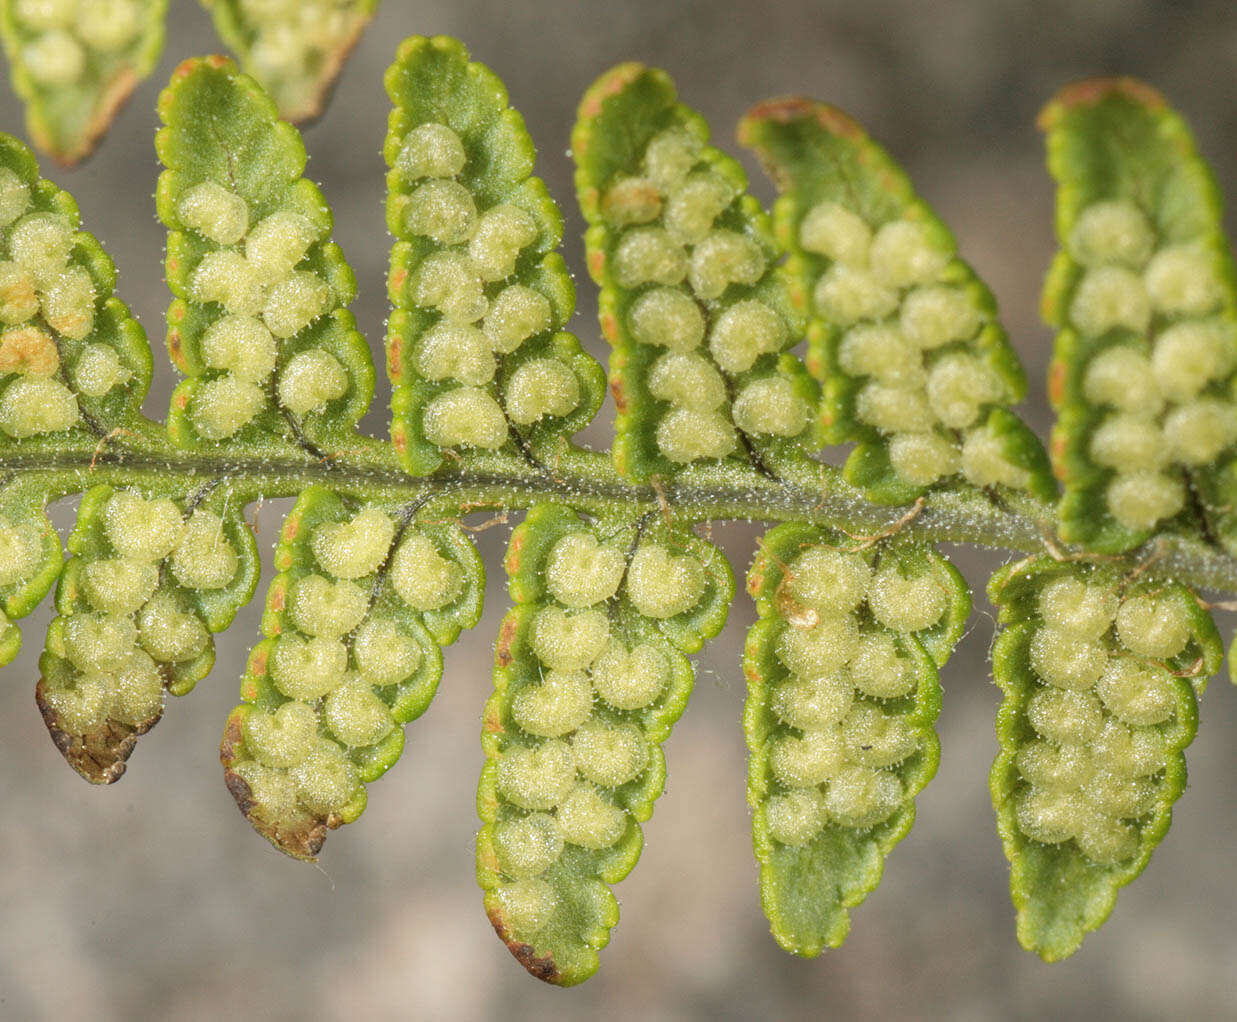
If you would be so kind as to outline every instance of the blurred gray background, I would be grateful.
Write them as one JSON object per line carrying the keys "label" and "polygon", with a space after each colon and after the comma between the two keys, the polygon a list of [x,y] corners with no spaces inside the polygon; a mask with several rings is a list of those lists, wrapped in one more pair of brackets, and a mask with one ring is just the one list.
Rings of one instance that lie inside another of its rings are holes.
{"label": "blurred gray background", "polygon": [[[286,860],[250,831],[221,783],[216,744],[257,625],[265,586],[222,639],[218,667],[142,741],[119,785],[91,789],[66,767],[48,739],[31,697],[48,605],[25,621],[26,647],[0,685],[0,1018],[552,1018],[1020,1018],[1237,1016],[1234,782],[1237,772],[1237,698],[1223,679],[1205,697],[1201,732],[1190,752],[1191,784],[1170,834],[1141,880],[1122,894],[1112,920],[1068,962],[1048,967],[1018,948],[986,786],[998,694],[989,677],[990,610],[980,595],[969,634],[946,671],[940,774],[919,800],[920,822],[889,860],[885,884],[856,911],[845,948],[805,962],[777,949],[759,909],[745,803],[739,648],[754,612],[741,597],[722,636],[701,656],[694,703],[668,743],[669,785],[648,826],[642,863],[618,889],[623,915],[596,979],[567,993],[529,979],[495,938],[481,908],[472,865],[480,708],[488,692],[492,637],[506,603],[496,568],[484,623],[450,652],[438,701],[411,729],[402,763],[374,787],[362,820],[330,836],[318,868]],[[541,150],[539,172],[567,208],[566,254],[582,287],[576,330],[600,357],[593,294],[583,271],[580,217],[571,203],[568,139],[578,96],[610,64],[633,58],[666,67],[726,148],[747,105],[775,94],[804,93],[847,108],[902,161],[996,293],[1032,380],[1028,414],[1043,432],[1048,423],[1042,384],[1051,338],[1036,316],[1040,279],[1051,253],[1051,194],[1033,121],[1038,109],[1062,83],[1097,73],[1133,73],[1159,86],[1189,119],[1228,196],[1237,195],[1237,8],[1227,0],[1165,4],[1133,0],[1014,0],[725,3],[688,0],[387,0],[346,68],[327,114],[307,131],[311,173],[335,207],[339,239],[359,276],[358,321],[376,346],[382,336],[386,250],[380,146],[388,110],[380,79],[399,39],[413,33],[458,35],[503,78]],[[150,331],[160,366],[147,409],[161,417],[173,379],[162,354],[162,229],[153,219],[155,96],[178,60],[221,47],[192,0],[172,0],[166,54],[89,163],[73,172],[46,168],[76,199],[121,269],[120,290]],[[715,531],[741,572],[750,560],[756,529],[726,524]],[[977,587],[1002,560],[998,553],[962,551],[957,559]],[[22,114],[7,85],[0,86],[0,128],[22,133]],[[272,502],[258,516],[265,557],[288,502]],[[478,537],[489,564],[497,566],[507,536],[497,528]],[[385,432],[385,392],[366,426]],[[771,191],[744,155],[762,200]],[[56,519],[69,528],[74,507],[63,505]]]}

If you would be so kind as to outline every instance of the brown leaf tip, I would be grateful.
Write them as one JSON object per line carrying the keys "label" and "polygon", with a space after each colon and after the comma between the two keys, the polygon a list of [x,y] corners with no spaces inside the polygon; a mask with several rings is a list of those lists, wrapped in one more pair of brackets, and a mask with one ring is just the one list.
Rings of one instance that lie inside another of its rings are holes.
{"label": "brown leaf tip", "polygon": [[1158,90],[1138,79],[1126,76],[1108,76],[1085,79],[1063,87],[1043,109],[1037,119],[1037,127],[1042,131],[1046,132],[1056,127],[1062,117],[1076,109],[1093,106],[1113,97],[1120,97],[1140,104],[1151,110],[1160,110],[1168,107],[1165,98]]}
{"label": "brown leaf tip", "polygon": [[293,858],[309,861],[315,861],[325,842],[328,828],[333,824],[338,825],[338,821],[334,818],[322,820],[305,813],[295,815],[292,819],[282,821],[264,819],[261,814],[261,807],[255,798],[250,784],[241,776],[230,768],[225,767],[224,776],[226,786],[241,812],[258,833],[281,851]]}
{"label": "brown leaf tip", "polygon": [[45,680],[40,678],[35,691],[36,703],[55,746],[72,768],[87,781],[94,784],[112,784],[125,773],[127,761],[133,751],[140,736],[150,730],[161,718],[162,712],[136,726],[108,719],[97,730],[84,734],[74,734],[62,729],[60,715],[46,698]]}
{"label": "brown leaf tip", "polygon": [[505,920],[497,909],[492,908],[486,912],[497,934],[512,954],[531,976],[550,984],[562,986],[563,978],[552,956],[548,953],[539,957],[532,946],[511,936],[507,928]]}
{"label": "brown leaf tip", "polygon": [[253,796],[252,789],[246,780],[229,768],[225,768],[225,785],[243,815],[248,819],[257,804]]}
{"label": "brown leaf tip", "polygon": [[342,821],[333,816],[324,820],[302,811],[285,820],[264,818],[261,805],[248,781],[232,768],[241,756],[243,741],[243,713],[235,711],[228,718],[220,744],[220,759],[223,764],[225,785],[236,803],[240,811],[258,833],[281,851],[294,858],[310,861],[315,861],[325,841],[328,828],[338,826]]}
{"label": "brown leaf tip", "polygon": [[585,93],[579,107],[578,114],[579,120],[590,119],[599,116],[606,99],[621,92],[644,73],[648,68],[639,62],[628,62],[618,65],[606,72],[593,83]]}
{"label": "brown leaf tip", "polygon": [[753,106],[739,123],[738,137],[741,144],[751,147],[750,133],[755,126],[761,122],[784,124],[813,120],[824,130],[830,134],[857,141],[866,137],[866,133],[858,122],[842,110],[829,104],[802,97],[793,96],[769,99]]}

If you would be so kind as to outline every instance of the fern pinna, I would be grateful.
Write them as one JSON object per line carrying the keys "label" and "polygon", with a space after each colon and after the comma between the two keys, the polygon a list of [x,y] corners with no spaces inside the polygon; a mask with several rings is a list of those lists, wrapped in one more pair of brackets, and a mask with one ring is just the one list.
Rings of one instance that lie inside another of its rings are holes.
{"label": "fern pinna", "polygon": [[[987,586],[999,615],[993,674],[1003,693],[991,787],[1023,945],[1050,960],[1073,953],[1165,837],[1198,717],[1198,697],[1223,654],[1201,587],[1237,592],[1230,489],[1237,434],[1234,278],[1212,181],[1181,121],[1149,87],[1125,79],[1089,81],[1063,91],[1044,112],[1061,243],[1043,305],[1058,334],[1050,388],[1060,414],[1048,452],[1014,410],[1026,387],[991,294],[892,158],[837,108],[800,98],[758,104],[739,127],[781,193],[770,214],[664,72],[624,63],[584,94],[572,148],[617,417],[613,450],[598,453],[572,440],[603,404],[607,373],[569,330],[576,291],[561,254],[562,216],[536,173],[534,145],[496,76],[449,38],[405,40],[388,74],[387,221],[392,234],[385,364],[393,387],[390,443],[357,431],[374,392],[374,359],[347,308],[357,290],[321,190],[304,176],[305,146],[279,110],[309,109],[322,78],[375,5],[338,3],[336,48],[309,60],[245,1],[215,3],[219,25],[271,79],[275,99],[223,57],[186,61],[160,98],[158,214],[167,228],[167,351],[182,376],[164,424],[142,414],[153,361],[144,333],[116,295],[113,264],[21,142],[0,136],[0,660],[17,654],[20,620],[58,585],[35,696],[53,741],[76,771],[96,784],[117,781],[144,733],[213,666],[213,639],[255,593],[261,568],[244,509],[263,496],[296,496],[280,534],[261,627],[219,749],[227,787],[250,825],[289,856],[314,859],[331,829],[356,820],[439,686],[444,648],[480,619],[485,571],[461,519],[473,510],[524,511],[505,557],[511,606],[500,627],[481,737],[476,870],[490,922],[517,959],[538,978],[569,986],[592,975],[619,915],[613,889],[634,867],[669,764],[664,745],[690,698],[694,656],[722,628],[736,591],[732,569],[703,526],[728,517],[771,522],[746,579],[758,612],[743,657],[749,801],[762,901],[778,943],[804,957],[843,943],[853,910],[875,887],[937,767],[941,674],[970,614],[970,590],[936,545],[967,541],[1019,552]],[[64,3],[0,3],[7,39],[41,31],[16,71],[40,82],[30,116],[69,131],[69,100],[52,94],[48,67],[64,72]],[[65,558],[45,506],[74,492],[84,495]],[[838,470],[817,456],[824,442],[854,444]]]}

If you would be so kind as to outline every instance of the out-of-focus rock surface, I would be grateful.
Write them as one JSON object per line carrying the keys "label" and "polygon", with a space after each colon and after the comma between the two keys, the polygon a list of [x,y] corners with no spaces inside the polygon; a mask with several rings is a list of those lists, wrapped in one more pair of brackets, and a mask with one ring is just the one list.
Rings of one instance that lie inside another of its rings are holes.
{"label": "out-of-focus rock surface", "polygon": [[[266,588],[221,640],[217,668],[141,742],[121,783],[94,790],[66,768],[46,735],[32,696],[48,606],[23,623],[27,647],[0,682],[0,1018],[453,1018],[952,1018],[1230,1017],[1237,999],[1234,793],[1237,699],[1223,679],[1204,698],[1201,732],[1189,753],[1191,780],[1170,835],[1139,882],[1122,894],[1112,921],[1071,960],[1050,968],[1018,948],[986,786],[998,693],[989,680],[990,607],[979,597],[971,629],[945,673],[941,771],[919,800],[920,822],[889,860],[885,884],[856,911],[848,945],[813,962],[798,961],[775,947],[759,909],[745,803],[739,652],[753,609],[740,597],[725,633],[702,656],[694,701],[668,744],[669,787],[649,825],[643,862],[618,889],[624,915],[595,980],[566,993],[527,978],[491,933],[472,876],[480,708],[489,690],[490,644],[506,600],[495,569],[484,623],[450,652],[438,701],[409,731],[403,762],[373,788],[362,820],[330,836],[318,869],[282,858],[249,830],[223,786],[216,750]],[[1042,383],[1051,338],[1036,318],[1039,284],[1051,250],[1051,193],[1033,120],[1038,107],[1065,81],[1098,73],[1132,73],[1155,83],[1188,116],[1230,199],[1237,191],[1237,9],[1222,0],[1189,3],[978,0],[940,5],[889,0],[710,3],[699,0],[528,0],[389,0],[353,55],[326,115],[307,131],[311,175],[322,183],[362,289],[355,309],[364,331],[379,345],[385,312],[381,142],[387,114],[380,78],[399,38],[415,32],[457,34],[505,79],[541,150],[539,171],[567,207],[567,253],[582,291],[576,329],[599,355],[593,296],[582,267],[581,220],[570,203],[569,133],[578,95],[604,67],[631,58],[666,67],[728,146],[735,120],[757,99],[796,91],[849,109],[902,160],[996,293],[1032,381],[1029,417],[1043,432],[1048,422]],[[179,59],[219,47],[195,2],[172,0],[167,51],[158,74],[139,89],[93,160],[74,172],[53,171],[120,265],[122,290],[161,350],[163,229],[152,219],[154,96]],[[714,531],[743,570],[758,530],[731,524]],[[979,588],[1001,556],[967,551],[958,560]],[[258,516],[265,557],[288,503],[267,504]],[[7,86],[0,90],[0,128],[21,132],[21,113]],[[162,416],[172,380],[164,360],[148,408]],[[490,565],[497,565],[506,536],[497,528],[478,537]],[[387,401],[381,392],[367,426],[384,431]]]}

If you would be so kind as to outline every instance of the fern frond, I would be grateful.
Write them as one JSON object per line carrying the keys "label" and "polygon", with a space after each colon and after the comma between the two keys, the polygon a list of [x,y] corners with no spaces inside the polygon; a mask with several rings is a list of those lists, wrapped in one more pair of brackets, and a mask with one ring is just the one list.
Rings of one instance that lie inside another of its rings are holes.
{"label": "fern frond", "polygon": [[[255,591],[260,563],[243,509],[264,497],[297,497],[280,533],[261,629],[219,748],[227,787],[252,827],[291,857],[314,859],[331,829],[356,819],[436,691],[445,647],[480,618],[485,574],[462,519],[478,509],[528,512],[511,536],[506,565],[513,606],[501,624],[483,722],[476,874],[496,933],[531,974],[567,986],[590,977],[619,917],[613,887],[633,869],[667,769],[662,748],[694,685],[690,657],[721,629],[735,594],[730,565],[705,536],[716,518],[773,522],[747,579],[759,616],[746,642],[748,789],[762,901],[778,943],[803,957],[840,945],[937,767],[940,675],[971,609],[967,586],[934,544],[972,541],[1032,555],[995,574],[988,591],[1001,612],[993,672],[1004,693],[991,785],[1023,944],[1050,960],[1072,954],[1162,840],[1181,790],[1202,687],[1221,662],[1220,637],[1195,586],[1237,592],[1237,277],[1223,243],[1214,186],[1181,121],[1145,86],[1111,79],[1067,89],[1045,112],[1063,248],[1045,289],[1045,315],[1061,328],[1054,368],[1057,466],[1067,485],[1060,513],[1045,451],[1012,409],[1025,385],[989,293],[893,160],[835,108],[799,99],[760,104],[740,127],[782,190],[771,220],[663,72],[625,63],[584,95],[574,136],[577,184],[618,407],[618,440],[609,453],[572,442],[602,404],[606,373],[565,328],[577,296],[560,254],[563,219],[534,170],[534,146],[502,83],[453,39],[412,37],[388,71],[387,218],[392,233],[387,363],[393,386],[391,443],[358,433],[375,385],[372,358],[347,309],[357,290],[321,191],[305,177],[305,145],[258,84],[221,56],[185,61],[160,99],[158,213],[168,229],[168,350],[183,375],[165,425],[142,417],[152,361],[144,333],[114,293],[116,269],[24,145],[0,134],[0,665],[18,652],[17,620],[60,579],[35,697],[54,741],[79,774],[100,784],[119,778],[138,738],[213,666],[214,639]],[[374,8],[373,0],[213,0],[220,21],[291,106],[313,93]],[[0,28],[45,31],[62,45],[73,0],[0,0]],[[66,564],[46,504],[83,493]],[[825,437],[857,445],[841,474],[816,455]],[[300,33],[323,10],[333,39]],[[135,12],[136,0],[101,0],[90,9]],[[791,352],[806,333],[809,366]]]}
{"label": "fern frond", "polygon": [[1040,122],[1047,134],[1048,166],[1058,183],[1057,230],[1061,246],[1044,287],[1044,318],[1058,330],[1049,392],[1060,415],[1052,439],[1057,471],[1065,483],[1060,526],[1063,538],[1103,552],[1124,551],[1163,531],[1215,535],[1230,551],[1237,549],[1237,521],[1232,510],[1237,493],[1232,470],[1237,461],[1237,409],[1230,390],[1237,375],[1237,279],[1222,225],[1219,193],[1209,169],[1197,153],[1187,126],[1152,89],[1127,79],[1103,79],[1070,86],[1043,110]]}
{"label": "fern frond", "polygon": [[315,119],[321,112],[331,88],[346,59],[377,10],[379,0],[199,0],[212,13],[216,30],[225,43],[236,53],[245,72],[255,78],[273,99],[281,117],[294,122]]}
{"label": "fern frond", "polygon": [[571,333],[561,330],[575,309],[575,289],[557,248],[562,239],[562,217],[540,178],[533,177],[534,148],[520,115],[507,106],[506,89],[486,66],[469,62],[467,50],[454,39],[414,37],[404,42],[385,80],[393,105],[384,152],[388,165],[387,223],[395,238],[388,282],[393,312],[387,330],[387,359],[393,385],[393,439],[405,469],[419,475],[435,471],[446,458],[476,467],[492,460],[491,452],[519,453],[533,470],[543,471],[568,451],[567,439],[593,419],[605,395],[604,373]]}
{"label": "fern frond", "polygon": [[71,196],[41,176],[31,151],[11,136],[0,135],[0,240],[8,257],[0,262],[0,370],[0,446],[13,450],[54,450],[75,442],[99,442],[118,429],[139,440],[152,426],[140,416],[140,406],[151,380],[152,360],[145,334],[123,303],[113,295],[117,275],[113,263],[93,236],[82,229],[77,206]]}
{"label": "fern frond", "polygon": [[587,519],[569,508],[539,504],[513,533],[506,562],[515,606],[502,623],[495,655],[495,691],[485,709],[482,742],[487,758],[477,797],[483,825],[477,844],[477,873],[489,917],[501,939],[530,973],[552,984],[575,985],[592,975],[618,916],[618,904],[609,889],[633,869],[644,842],[639,824],[649,818],[666,779],[661,745],[684,709],[694,678],[686,656],[721,629],[735,589],[730,569],[720,551],[689,533],[649,521]]}
{"label": "fern frond", "polygon": [[260,572],[255,541],[241,514],[243,505],[229,487],[206,484],[187,493],[171,487],[140,490],[95,486],[84,495],[68,548],[72,554],[60,578],[56,601],[57,615],[48,630],[36,700],[54,742],[76,772],[93,783],[113,783],[123,774],[138,737],[156,724],[163,714],[165,691],[177,696],[187,694],[215,663],[210,633],[224,630],[252,595]]}
{"label": "fern frond", "polygon": [[228,789],[256,830],[282,851],[297,858],[315,858],[329,829],[355,820],[367,805],[366,785],[381,777],[398,759],[404,746],[403,726],[427,710],[442,672],[441,649],[481,617],[485,569],[464,532],[455,523],[419,519],[418,507],[346,500],[320,486],[304,490],[283,526],[263,620],[265,639],[253,649],[241,690],[242,703],[228,718],[220,751]]}

